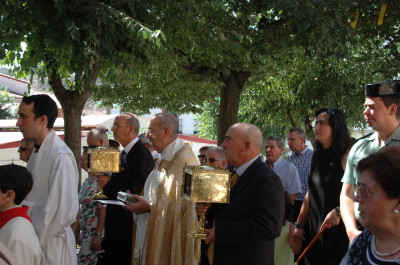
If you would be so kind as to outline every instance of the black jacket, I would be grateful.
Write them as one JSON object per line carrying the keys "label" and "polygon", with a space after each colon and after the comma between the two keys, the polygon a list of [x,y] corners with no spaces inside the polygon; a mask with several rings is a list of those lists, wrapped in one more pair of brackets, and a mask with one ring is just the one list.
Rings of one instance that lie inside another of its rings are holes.
{"label": "black jacket", "polygon": [[[150,151],[138,140],[126,155],[125,161],[121,166],[121,172],[112,174],[111,179],[103,189],[104,193],[111,199],[116,200],[118,191],[125,191],[130,189],[131,193],[140,194],[143,189],[146,180],[148,176],[154,168],[154,162]],[[115,205],[107,205],[105,224],[105,241],[122,242],[132,242],[133,214],[126,210],[121,206]]]}
{"label": "black jacket", "polygon": [[282,225],[284,216],[284,191],[282,183],[279,177],[258,158],[249,167],[240,177],[236,184],[232,189],[230,195],[230,203],[226,204],[216,205],[214,212],[215,216],[215,236],[214,265],[238,264],[253,265],[274,265],[274,239],[280,235]]}

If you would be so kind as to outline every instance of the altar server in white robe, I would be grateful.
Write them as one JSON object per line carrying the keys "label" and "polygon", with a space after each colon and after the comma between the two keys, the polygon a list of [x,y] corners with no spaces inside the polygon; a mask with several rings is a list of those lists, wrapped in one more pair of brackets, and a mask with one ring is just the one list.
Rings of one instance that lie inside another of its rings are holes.
{"label": "altar server in white robe", "polygon": [[43,94],[24,97],[19,107],[17,125],[25,138],[33,138],[35,142],[35,150],[28,161],[27,168],[33,174],[34,185],[23,204],[30,207],[29,213],[43,251],[47,265],[72,265],[77,264],[75,241],[74,235],[70,226],[74,221],[79,208],[77,191],[78,185],[78,170],[73,153],[52,129],[58,114],[57,104],[48,96]]}

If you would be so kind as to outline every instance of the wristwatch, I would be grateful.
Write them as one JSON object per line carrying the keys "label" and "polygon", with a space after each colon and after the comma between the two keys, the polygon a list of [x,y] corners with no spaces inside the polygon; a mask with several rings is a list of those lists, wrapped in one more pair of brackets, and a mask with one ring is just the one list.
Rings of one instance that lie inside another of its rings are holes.
{"label": "wristwatch", "polygon": [[338,217],[341,217],[341,213],[339,207],[335,207],[334,209]]}
{"label": "wristwatch", "polygon": [[294,227],[299,229],[304,230],[304,224],[301,224],[296,222],[294,225]]}
{"label": "wristwatch", "polygon": [[94,235],[101,237],[101,233],[99,233],[95,232]]}

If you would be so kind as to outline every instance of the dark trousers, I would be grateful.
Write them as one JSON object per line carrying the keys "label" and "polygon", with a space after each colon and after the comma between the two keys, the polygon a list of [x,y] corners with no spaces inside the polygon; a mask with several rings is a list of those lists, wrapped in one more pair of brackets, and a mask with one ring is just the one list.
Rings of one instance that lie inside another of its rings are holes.
{"label": "dark trousers", "polygon": [[99,265],[131,265],[132,261],[132,243],[126,242],[128,243],[112,242],[104,242],[103,240],[102,244],[102,248],[104,251],[100,256],[96,264]]}
{"label": "dark trousers", "polygon": [[[295,255],[294,257],[294,261],[295,261],[299,258],[301,254],[307,246],[307,244],[311,241],[307,238],[309,234],[309,230],[310,231],[308,220],[304,225],[304,230],[305,234],[304,235],[306,239],[302,242],[302,248],[299,254]],[[295,200],[293,204],[293,214],[292,219],[293,217],[293,222],[297,222],[296,221],[300,212],[301,206],[302,208],[303,201]],[[303,258],[299,265],[305,265],[305,258]]]}
{"label": "dark trousers", "polygon": [[208,258],[208,249],[209,245],[205,244],[203,239],[202,241],[201,239],[201,255],[199,265],[210,265]]}

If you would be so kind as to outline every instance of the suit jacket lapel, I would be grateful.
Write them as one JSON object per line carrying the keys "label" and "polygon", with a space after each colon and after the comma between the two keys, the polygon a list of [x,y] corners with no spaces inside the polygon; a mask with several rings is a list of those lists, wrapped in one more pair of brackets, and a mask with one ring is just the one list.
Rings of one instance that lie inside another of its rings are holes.
{"label": "suit jacket lapel", "polygon": [[232,201],[238,193],[245,188],[252,179],[251,176],[256,168],[258,167],[261,162],[262,164],[261,158],[259,157],[251,164],[239,178],[237,182],[230,192],[230,201]]}
{"label": "suit jacket lapel", "polygon": [[122,170],[123,169],[128,165],[130,160],[131,160],[133,156],[134,157],[136,152],[138,151],[141,144],[140,140],[138,141],[134,144],[130,150],[126,155],[126,157],[124,163],[120,166],[122,166]]}
{"label": "suit jacket lapel", "polygon": [[253,162],[239,178],[237,182],[230,192],[229,201],[232,201],[240,191],[244,189],[249,183],[252,180],[251,175],[252,175],[254,170],[257,168],[260,163],[262,163],[261,158],[259,157]]}

